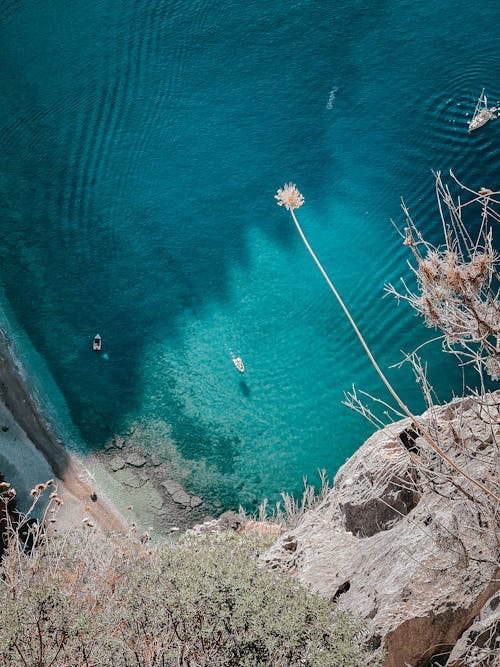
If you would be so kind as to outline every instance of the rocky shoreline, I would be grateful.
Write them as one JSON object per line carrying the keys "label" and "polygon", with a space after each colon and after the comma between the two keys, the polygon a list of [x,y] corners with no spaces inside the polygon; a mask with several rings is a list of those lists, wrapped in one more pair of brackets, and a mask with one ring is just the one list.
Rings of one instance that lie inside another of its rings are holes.
{"label": "rocky shoreline", "polygon": [[[419,435],[417,426],[406,419],[375,432],[338,471],[331,491],[318,507],[307,511],[294,529],[284,532],[274,524],[251,521],[232,512],[213,520],[202,498],[188,492],[174,476],[170,464],[142,447],[140,429],[115,435],[102,450],[89,455],[93,476],[66,449],[44,418],[13,358],[7,337],[0,330],[0,465],[11,466],[16,459],[26,486],[43,480],[36,478],[54,471],[64,504],[56,530],[63,530],[90,516],[104,532],[129,532],[132,518],[138,517],[139,527],[161,526],[160,535],[193,528],[194,533],[222,529],[245,530],[248,525],[278,539],[263,559],[263,565],[288,571],[314,590],[365,618],[370,642],[386,651],[385,667],[411,667],[495,665],[500,651],[500,588],[499,507],[473,495],[475,491],[448,469]],[[439,439],[440,447],[474,478],[498,491],[500,432],[500,390],[481,397],[469,397],[430,410],[419,418]],[[127,520],[125,506],[132,512]]]}
{"label": "rocky shoreline", "polygon": [[105,532],[127,532],[129,523],[101,490],[96,488],[95,480],[79,460],[70,454],[45,418],[37,402],[31,393],[12,351],[10,342],[4,331],[0,330],[0,464],[7,470],[1,470],[18,488],[19,501],[22,507],[22,496],[29,496],[30,488],[53,477],[57,479],[58,494],[63,500],[54,530],[63,531],[88,517]]}
{"label": "rocky shoreline", "polygon": [[197,495],[188,492],[183,484],[173,477],[171,466],[156,454],[147,451],[141,444],[141,436],[131,429],[123,435],[116,434],[105,446],[103,450],[90,454],[90,461],[94,468],[96,463],[104,468],[115,484],[123,488],[127,496],[128,506],[132,506],[142,527],[153,524],[157,533],[166,534],[187,529],[200,522],[207,520],[207,510],[203,499]]}
{"label": "rocky shoreline", "polygon": [[9,340],[4,331],[0,329],[0,401],[12,415],[16,422],[25,433],[36,449],[40,451],[48,462],[56,476],[62,478],[67,468],[69,461],[69,455],[60,439],[51,430],[29,390],[13,356]]}
{"label": "rocky shoreline", "polygon": [[64,500],[64,507],[60,509],[58,521],[59,530],[76,524],[85,516],[91,516],[96,524],[107,530],[127,532],[133,522],[141,529],[147,529],[152,523],[159,534],[168,534],[183,530],[212,517],[208,515],[202,498],[187,492],[181,483],[173,477],[169,464],[141,447],[140,435],[132,429],[123,435],[116,434],[105,446],[103,450],[94,452],[85,458],[85,465],[66,450],[64,444],[44,417],[38,403],[31,394],[13,353],[7,335],[0,328],[0,463],[5,469],[0,471],[14,479],[21,495],[28,496],[30,489],[54,475],[58,480],[59,491]]}

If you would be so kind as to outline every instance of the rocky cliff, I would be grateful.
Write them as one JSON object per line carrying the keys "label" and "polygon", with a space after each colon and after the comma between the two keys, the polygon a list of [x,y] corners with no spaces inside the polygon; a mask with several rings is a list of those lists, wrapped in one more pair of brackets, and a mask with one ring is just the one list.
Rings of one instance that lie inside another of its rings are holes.
{"label": "rocky cliff", "polygon": [[[430,449],[419,435],[418,426],[405,419],[376,432],[337,473],[333,488],[321,505],[307,512],[295,530],[284,533],[264,558],[269,566],[290,571],[315,590],[363,616],[368,622],[369,642],[386,650],[385,667],[461,666],[500,665],[499,527],[500,509],[491,498],[480,494],[462,477],[454,472]],[[469,473],[498,493],[500,429],[500,391],[483,397],[458,400],[446,406],[427,411],[421,418],[445,452]]]}

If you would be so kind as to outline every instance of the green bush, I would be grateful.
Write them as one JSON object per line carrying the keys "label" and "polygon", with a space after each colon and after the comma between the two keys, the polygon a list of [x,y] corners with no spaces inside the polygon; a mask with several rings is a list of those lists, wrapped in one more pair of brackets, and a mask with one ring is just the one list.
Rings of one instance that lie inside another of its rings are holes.
{"label": "green bush", "polygon": [[142,544],[133,538],[103,539],[89,529],[81,529],[69,534],[44,540],[36,549],[23,553],[15,539],[11,539],[0,568],[0,666],[5,667],[145,667],[178,665],[188,667],[259,666],[354,667],[377,663],[362,642],[362,626],[348,613],[335,610],[325,599],[310,593],[291,577],[258,567],[258,555],[270,543],[256,534],[239,535],[230,532],[187,538],[183,541],[158,547]]}

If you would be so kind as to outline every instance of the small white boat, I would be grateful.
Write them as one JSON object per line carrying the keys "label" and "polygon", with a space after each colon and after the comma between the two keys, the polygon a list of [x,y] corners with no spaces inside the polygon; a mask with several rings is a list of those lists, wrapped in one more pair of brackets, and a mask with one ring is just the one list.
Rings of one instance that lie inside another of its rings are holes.
{"label": "small white boat", "polygon": [[100,335],[98,334],[96,334],[93,340],[93,350],[96,351],[100,351],[102,346],[102,340]]}
{"label": "small white boat", "polygon": [[494,107],[488,108],[487,97],[486,98],[484,87],[478,99],[473,116],[468,125],[468,131],[471,132],[486,124],[490,119],[496,118],[495,114],[498,108]]}
{"label": "small white boat", "polygon": [[238,371],[242,373],[245,371],[245,367],[242,358],[231,353],[233,363]]}

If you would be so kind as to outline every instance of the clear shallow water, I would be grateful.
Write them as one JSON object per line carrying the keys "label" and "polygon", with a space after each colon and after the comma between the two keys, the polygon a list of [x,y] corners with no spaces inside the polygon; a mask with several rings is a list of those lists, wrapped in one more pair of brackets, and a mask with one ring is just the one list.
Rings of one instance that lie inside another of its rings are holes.
{"label": "clear shallow water", "polygon": [[[384,283],[405,273],[405,257],[388,219],[400,219],[399,199],[402,194],[427,233],[438,233],[431,169],[452,169],[471,186],[498,184],[500,120],[469,136],[466,119],[483,85],[492,100],[500,98],[500,61],[498,57],[499,3],[480,3],[471,22],[469,2],[457,2],[446,17],[430,2],[385,2],[374,8],[362,3],[252,1],[245,3],[150,0],[135,3],[90,0],[82,5],[54,0],[21,3],[5,0],[0,5],[0,151],[0,273],[6,309],[35,381],[41,383],[68,444],[84,452],[100,447],[113,435],[134,426],[144,434],[144,444],[183,466],[190,489],[230,507],[301,489],[302,477],[324,467],[332,475],[371,431],[371,426],[341,405],[342,393],[352,384],[383,397],[383,391],[295,232],[287,214],[276,206],[272,195],[286,180],[296,181],[307,199],[299,217],[321,260],[328,269],[384,368],[399,360],[399,349],[411,350],[428,335],[409,310],[381,298]],[[444,400],[450,396],[450,384],[460,389],[459,375],[432,349],[434,385]],[[390,371],[391,378],[415,410],[422,406],[412,375],[404,371]],[[228,350],[241,354],[248,369],[243,377],[235,372]],[[102,334],[107,361],[89,349],[95,332]]]}

